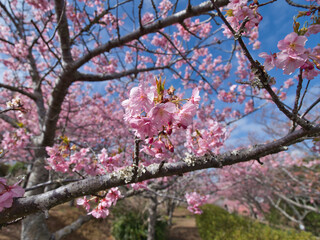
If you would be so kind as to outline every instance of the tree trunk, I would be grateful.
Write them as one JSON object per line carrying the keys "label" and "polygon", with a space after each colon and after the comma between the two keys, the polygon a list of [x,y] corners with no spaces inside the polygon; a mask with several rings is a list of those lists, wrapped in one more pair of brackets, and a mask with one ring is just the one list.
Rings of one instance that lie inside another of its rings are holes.
{"label": "tree trunk", "polygon": [[[21,240],[49,240],[51,235],[47,227],[45,214],[42,212],[38,212],[40,213],[33,214],[26,217],[22,222]],[[44,149],[40,148],[41,149],[36,151],[36,159],[33,165],[31,174],[28,180],[27,187],[30,187],[37,184],[42,182],[46,182],[48,178],[48,171],[44,167],[44,160],[46,156],[46,152]],[[34,190],[26,192],[25,196],[29,196],[41,193],[45,190],[43,188],[39,188]]]}
{"label": "tree trunk", "polygon": [[169,199],[167,209],[168,222],[168,226],[171,227],[172,225],[172,220],[173,214],[176,204],[174,200]]}
{"label": "tree trunk", "polygon": [[155,231],[157,216],[157,206],[158,204],[156,195],[155,195],[150,198],[150,203],[148,209],[148,233],[147,240],[155,240]]}
{"label": "tree trunk", "polygon": [[48,229],[45,220],[45,214],[43,213],[38,213],[27,216],[23,221],[22,224],[21,239],[24,240],[48,240],[51,238],[51,234]]}

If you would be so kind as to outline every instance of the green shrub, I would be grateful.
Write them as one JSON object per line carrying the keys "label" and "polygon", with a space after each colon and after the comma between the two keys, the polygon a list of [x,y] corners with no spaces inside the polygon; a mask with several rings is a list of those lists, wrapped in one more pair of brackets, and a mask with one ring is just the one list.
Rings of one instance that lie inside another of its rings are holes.
{"label": "green shrub", "polygon": [[26,164],[27,163],[19,162],[14,163],[16,164],[10,165],[10,166],[8,170],[8,173],[12,175],[15,175],[19,173],[19,172],[23,172],[27,169]]}
{"label": "green shrub", "polygon": [[[112,234],[116,240],[147,240],[147,232],[148,228],[147,223],[147,214],[142,214],[136,211],[124,211],[120,216],[119,212],[113,222],[112,230]],[[155,230],[155,239],[160,240],[165,240],[166,236],[167,222],[164,220],[157,220]]]}
{"label": "green shrub", "polygon": [[114,236],[116,240],[142,240],[146,239],[147,235],[147,230],[146,232],[147,227],[145,222],[144,221],[144,217],[139,214],[135,212],[125,212],[123,216],[117,217],[113,223],[112,231],[112,235]]}
{"label": "green shrub", "polygon": [[217,206],[207,204],[202,207],[203,214],[196,216],[196,220],[199,234],[202,239],[209,240],[235,240],[233,239],[242,240],[311,240],[316,239],[312,234],[305,232],[298,232],[294,230],[287,231],[283,230],[276,229],[271,227],[254,221],[248,218],[244,217],[234,214],[230,214],[225,210]]}
{"label": "green shrub", "polygon": [[320,236],[320,215],[319,213],[311,212],[305,217],[304,222],[305,226],[307,231],[309,231],[315,235],[318,236]]}

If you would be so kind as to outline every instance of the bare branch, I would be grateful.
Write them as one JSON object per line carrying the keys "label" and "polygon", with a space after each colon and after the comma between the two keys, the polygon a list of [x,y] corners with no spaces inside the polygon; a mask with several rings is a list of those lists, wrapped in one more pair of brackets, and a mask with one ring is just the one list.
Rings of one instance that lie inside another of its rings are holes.
{"label": "bare branch", "polygon": [[297,207],[311,211],[316,213],[320,213],[320,209],[315,207],[309,206],[311,205],[300,204],[299,202],[295,201],[294,201],[291,199],[280,193],[274,193],[283,200],[288,203],[296,206]]}
{"label": "bare branch", "polygon": [[291,0],[286,0],[287,3],[292,6],[297,7],[308,9],[310,9],[311,6],[307,5],[300,4],[296,3]]}
{"label": "bare branch", "polygon": [[305,112],[302,116],[303,118],[307,113],[308,115],[308,111],[309,113],[312,109],[313,108],[319,103],[320,103],[320,96],[314,103],[310,105],[310,106]]}

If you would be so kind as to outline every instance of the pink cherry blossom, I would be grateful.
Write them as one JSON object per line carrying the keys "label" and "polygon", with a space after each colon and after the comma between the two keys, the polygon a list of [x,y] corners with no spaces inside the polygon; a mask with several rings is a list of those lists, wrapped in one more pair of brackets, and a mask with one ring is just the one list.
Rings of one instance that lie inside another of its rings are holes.
{"label": "pink cherry blossom", "polygon": [[245,114],[247,114],[253,111],[254,110],[254,106],[253,101],[251,98],[245,105],[245,112],[244,110]]}
{"label": "pink cherry blossom", "polygon": [[304,46],[307,39],[305,36],[298,36],[297,33],[293,32],[289,34],[284,38],[285,39],[279,41],[278,45],[277,45],[279,49],[283,52],[285,52],[290,55],[299,55],[304,53],[306,49],[305,48]]}
{"label": "pink cherry blossom", "polygon": [[197,156],[202,156],[206,154],[207,153],[214,153],[218,154],[220,150],[220,149],[227,137],[226,130],[223,126],[217,122],[210,119],[207,123],[208,127],[209,125],[208,129],[201,129],[194,132],[192,132],[191,126],[187,129],[185,146],[187,147],[188,151],[196,155]]}
{"label": "pink cherry blossom", "polygon": [[112,205],[116,205],[117,201],[121,198],[123,197],[117,187],[110,189],[104,198],[100,199],[99,198],[98,204],[90,213],[90,207],[89,200],[85,197],[82,199],[77,199],[77,204],[79,205],[83,205],[88,213],[89,214],[96,218],[106,218],[109,214],[109,209]]}
{"label": "pink cherry blossom", "polygon": [[163,17],[166,17],[168,12],[173,6],[173,4],[168,0],[162,0],[159,5],[159,10],[160,8],[161,15],[163,15]]}
{"label": "pink cherry blossom", "polygon": [[54,145],[53,147],[46,147],[46,150],[49,156],[49,158],[47,158],[47,161],[49,165],[48,168],[51,169],[56,170],[54,171],[64,172],[64,173],[69,171],[70,169],[69,170],[70,163],[67,162],[63,155],[64,153],[65,152],[60,150],[58,145]]}
{"label": "pink cherry blossom", "polygon": [[188,208],[187,209],[191,212],[195,214],[202,214],[202,212],[200,208],[200,206],[206,203],[208,199],[208,195],[203,196],[195,192],[191,192],[193,193],[186,193],[185,196],[186,199],[188,204]]}
{"label": "pink cherry blossom", "polygon": [[276,65],[279,68],[283,70],[284,70],[284,74],[290,75],[291,74],[300,67],[304,64],[307,59],[307,55],[305,54],[298,55],[294,54],[288,54],[288,53],[284,51],[277,54]]}
{"label": "pink cherry blossom", "polygon": [[143,182],[135,183],[129,185],[135,190],[144,189],[147,189],[147,182],[145,181]]}
{"label": "pink cherry blossom", "polygon": [[144,117],[135,117],[130,119],[129,118],[128,124],[129,122],[129,126],[134,129],[135,135],[142,139],[144,139],[147,137],[151,138],[158,133],[158,129],[154,123],[152,122],[150,118]]}
{"label": "pink cherry blossom", "polygon": [[198,106],[194,104],[190,101],[187,102],[187,103],[183,105],[179,112],[175,116],[175,122],[176,122],[178,127],[182,127],[185,129],[191,124],[196,113],[197,107]]}
{"label": "pink cherry blossom", "polygon": [[287,88],[288,88],[294,85],[293,79],[291,78],[290,78],[284,82],[284,86],[282,87]]}
{"label": "pink cherry blossom", "polygon": [[267,71],[268,71],[274,68],[275,66],[275,58],[273,54],[270,55],[264,52],[263,52],[259,54],[259,58],[260,57],[265,59],[264,66]]}
{"label": "pink cherry blossom", "polygon": [[116,205],[118,199],[122,198],[123,197],[117,187],[113,188],[111,188],[108,192],[106,196],[106,200],[107,199],[111,202],[112,202],[113,205]]}
{"label": "pink cherry blossom", "polygon": [[307,32],[306,31],[305,36],[309,37],[311,34],[316,34],[320,32],[320,24],[314,24],[310,26],[309,25]]}
{"label": "pink cherry blossom", "polygon": [[78,198],[77,201],[77,205],[83,205],[88,213],[88,211],[89,211],[91,207],[89,203],[89,201],[86,197],[86,196],[82,198]]}
{"label": "pink cherry blossom", "polygon": [[199,89],[198,88],[194,88],[196,89],[193,89],[191,98],[190,99],[191,103],[195,104],[199,104],[200,100],[201,100],[200,93]]}
{"label": "pink cherry blossom", "polygon": [[96,218],[106,218],[109,214],[109,209],[104,207],[103,207],[100,203],[97,207],[90,212],[87,214],[89,214]]}
{"label": "pink cherry blossom", "polygon": [[150,121],[156,126],[158,130],[161,130],[161,127],[172,121],[173,117],[173,115],[177,110],[176,106],[175,104],[171,102],[166,102],[168,103],[162,103],[158,104],[151,109],[150,112]]}
{"label": "pink cherry blossom", "polygon": [[4,208],[9,208],[11,207],[13,202],[13,198],[20,197],[22,197],[24,194],[24,189],[18,185],[21,182],[18,182],[11,186],[7,185],[6,180],[7,179],[1,178],[0,179],[0,212],[3,211]]}
{"label": "pink cherry blossom", "polygon": [[155,96],[153,88],[148,86],[144,81],[143,83],[139,84],[139,86],[131,89],[129,99],[122,101],[122,105],[126,110],[125,118],[130,118],[131,116],[140,115],[140,114],[142,110],[147,113],[154,106],[153,101]]}
{"label": "pink cherry blossom", "polygon": [[148,12],[144,14],[141,20],[143,25],[146,25],[150,23],[154,20],[154,15],[151,13]]}

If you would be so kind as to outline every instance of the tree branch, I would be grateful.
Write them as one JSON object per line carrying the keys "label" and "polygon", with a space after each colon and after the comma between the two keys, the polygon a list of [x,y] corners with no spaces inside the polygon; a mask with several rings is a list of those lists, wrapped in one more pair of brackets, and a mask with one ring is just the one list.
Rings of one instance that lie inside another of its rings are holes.
{"label": "tree branch", "polygon": [[300,208],[311,211],[316,213],[320,213],[320,209],[318,208],[303,204],[301,204],[298,202],[294,201],[291,199],[280,193],[277,193],[276,191],[275,195],[276,195],[289,204],[291,204],[299,208]]}
{"label": "tree branch", "polygon": [[175,62],[172,62],[165,66],[157,67],[153,67],[140,69],[136,68],[116,73],[108,74],[91,74],[79,73],[74,81],[80,81],[95,82],[111,80],[117,79],[131,75],[137,75],[138,73],[147,72],[153,71],[166,69],[171,67],[174,63]]}
{"label": "tree branch", "polygon": [[27,92],[20,88],[12,86],[6,84],[0,83],[0,88],[4,88],[14,92],[17,92],[21,94],[26,96],[35,101],[36,99],[37,101],[37,98],[34,94]]}
{"label": "tree branch", "polygon": [[66,185],[45,193],[40,194],[23,198],[14,199],[12,207],[1,212],[0,224],[5,224],[16,219],[39,211],[43,211],[51,208],[55,206],[81,196],[93,194],[98,191],[132,183],[166,176],[181,175],[181,174],[197,170],[211,168],[217,168],[251,160],[286,150],[288,146],[303,140],[306,136],[314,134],[320,134],[320,125],[309,130],[301,129],[295,131],[277,140],[267,143],[246,148],[239,150],[230,151],[223,154],[215,155],[205,155],[201,157],[188,156],[182,161],[174,163],[167,163],[163,164],[162,168],[158,168],[160,164],[152,164],[147,167],[139,169],[136,179],[132,179],[133,171],[133,167],[127,167],[117,172],[101,176],[97,176]]}
{"label": "tree branch", "polygon": [[[284,104],[280,101],[279,97],[274,92],[269,84],[270,76],[266,73],[264,69],[260,64],[259,62],[254,60],[242,39],[241,34],[241,26],[239,32],[236,32],[229,23],[219,9],[219,7],[215,2],[214,0],[211,0],[212,3],[219,16],[223,21],[234,36],[235,40],[237,40],[242,49],[244,54],[250,62],[252,71],[259,80],[263,87],[269,94],[271,97],[273,101],[281,112],[285,114],[289,119],[297,123],[302,127],[306,129],[310,129],[312,126],[308,121],[294,114],[287,109],[286,109]],[[246,18],[244,21],[245,22]]]}
{"label": "tree branch", "polygon": [[10,117],[4,114],[0,114],[0,119],[1,119],[8,123],[15,128],[19,128],[18,122],[13,118]]}
{"label": "tree branch", "polygon": [[69,63],[73,61],[70,49],[70,35],[68,26],[68,22],[65,11],[66,7],[66,3],[65,0],[55,0],[55,6],[56,16],[59,22],[58,21],[59,26],[57,26],[59,39],[62,52],[62,60],[63,64]]}

